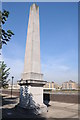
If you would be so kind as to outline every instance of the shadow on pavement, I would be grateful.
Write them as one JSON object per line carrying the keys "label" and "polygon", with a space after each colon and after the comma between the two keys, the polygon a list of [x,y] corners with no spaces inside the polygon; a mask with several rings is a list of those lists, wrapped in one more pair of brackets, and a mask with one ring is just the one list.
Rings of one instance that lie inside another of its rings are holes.
{"label": "shadow on pavement", "polygon": [[4,119],[8,118],[7,119],[11,118],[9,119],[16,118],[14,119],[18,118],[20,119],[23,118],[30,118],[35,119],[36,118],[42,120],[40,119],[45,120],[47,119],[41,116],[42,115],[37,115],[35,110],[24,109],[17,106],[18,107],[10,108],[11,109],[7,108],[2,109],[2,118]]}
{"label": "shadow on pavement", "polygon": [[[3,100],[2,101],[3,105],[2,112],[2,120],[11,119],[12,120],[14,118],[16,120],[16,117],[18,119],[29,118],[36,119],[45,120],[47,119],[43,117],[39,114],[37,114],[36,109],[28,109],[24,108],[26,109],[20,107],[18,103],[16,101],[17,97],[13,98],[2,98]],[[9,107],[12,103],[12,107],[10,108],[7,106],[6,108],[5,105],[9,105]],[[16,106],[15,104],[16,102]]]}

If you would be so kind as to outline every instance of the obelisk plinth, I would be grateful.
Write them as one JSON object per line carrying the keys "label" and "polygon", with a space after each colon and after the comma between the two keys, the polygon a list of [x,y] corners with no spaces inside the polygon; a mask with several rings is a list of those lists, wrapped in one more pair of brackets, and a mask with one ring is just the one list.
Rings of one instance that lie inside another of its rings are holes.
{"label": "obelisk plinth", "polygon": [[26,48],[25,53],[24,70],[23,74],[22,75],[22,79],[23,80],[19,81],[20,89],[20,105],[25,108],[28,107],[34,107],[38,105],[41,107],[42,106],[44,106],[43,101],[43,85],[45,85],[46,81],[43,80],[43,74],[41,72],[40,55],[40,36],[39,19],[39,8],[36,4],[32,4],[32,6],[30,8],[29,20],[28,24],[27,37]]}

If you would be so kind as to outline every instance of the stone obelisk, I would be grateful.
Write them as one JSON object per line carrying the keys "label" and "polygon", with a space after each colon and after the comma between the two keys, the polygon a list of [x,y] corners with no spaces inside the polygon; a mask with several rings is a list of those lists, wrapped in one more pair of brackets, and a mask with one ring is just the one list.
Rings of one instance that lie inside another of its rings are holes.
{"label": "stone obelisk", "polygon": [[25,53],[24,70],[24,71],[22,75],[22,79],[23,80],[19,81],[20,89],[20,104],[21,106],[26,108],[27,107],[34,107],[38,105],[41,107],[42,106],[44,106],[43,101],[43,85],[45,85],[46,81],[43,81],[43,74],[41,73],[40,58],[40,36],[39,19],[39,8],[36,4],[32,4],[32,6],[30,8],[29,20],[28,24],[27,37],[26,48]]}

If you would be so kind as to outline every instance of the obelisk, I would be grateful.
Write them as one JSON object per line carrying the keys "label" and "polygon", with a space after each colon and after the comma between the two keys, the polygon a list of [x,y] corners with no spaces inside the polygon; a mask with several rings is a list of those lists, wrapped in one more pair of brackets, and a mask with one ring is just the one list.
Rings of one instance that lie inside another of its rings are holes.
{"label": "obelisk", "polygon": [[43,80],[43,74],[41,72],[40,55],[40,36],[39,19],[39,8],[36,4],[32,4],[30,8],[29,21],[28,23],[27,38],[26,46],[25,55],[24,68],[24,72],[23,72],[21,81],[19,81],[20,89],[20,105],[25,108],[28,107],[34,107],[38,105],[41,107],[42,106],[44,106],[43,101],[43,85],[45,85],[46,81]]}

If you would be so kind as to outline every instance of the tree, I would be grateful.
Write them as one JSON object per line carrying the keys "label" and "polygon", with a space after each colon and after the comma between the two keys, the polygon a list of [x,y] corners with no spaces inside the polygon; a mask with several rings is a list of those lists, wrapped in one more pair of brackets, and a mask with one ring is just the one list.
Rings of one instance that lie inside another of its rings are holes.
{"label": "tree", "polygon": [[3,44],[7,44],[8,40],[9,42],[13,34],[14,36],[14,33],[10,30],[5,31],[2,27],[3,23],[4,25],[5,23],[6,22],[9,15],[9,11],[3,10],[3,12],[0,11],[0,49],[1,49]]}
{"label": "tree", "polygon": [[[7,30],[7,31],[2,28],[3,26],[1,25],[4,25],[7,20],[7,19],[9,16],[9,11],[4,10],[2,11],[4,12],[0,11],[0,49],[2,49],[3,44],[7,44],[7,42],[9,42],[11,38],[14,34],[11,30]],[[11,68],[7,68],[7,65],[3,62],[5,61],[0,61],[0,89],[1,87],[5,88],[8,84],[9,79],[8,81],[7,79],[9,75],[9,69]],[[1,52],[0,54],[1,56]]]}
{"label": "tree", "polygon": [[9,80],[8,81],[8,77],[10,73],[9,72],[10,68],[7,68],[7,66],[4,62],[3,60],[1,63],[0,61],[0,89],[1,87],[5,88],[8,84]]}

